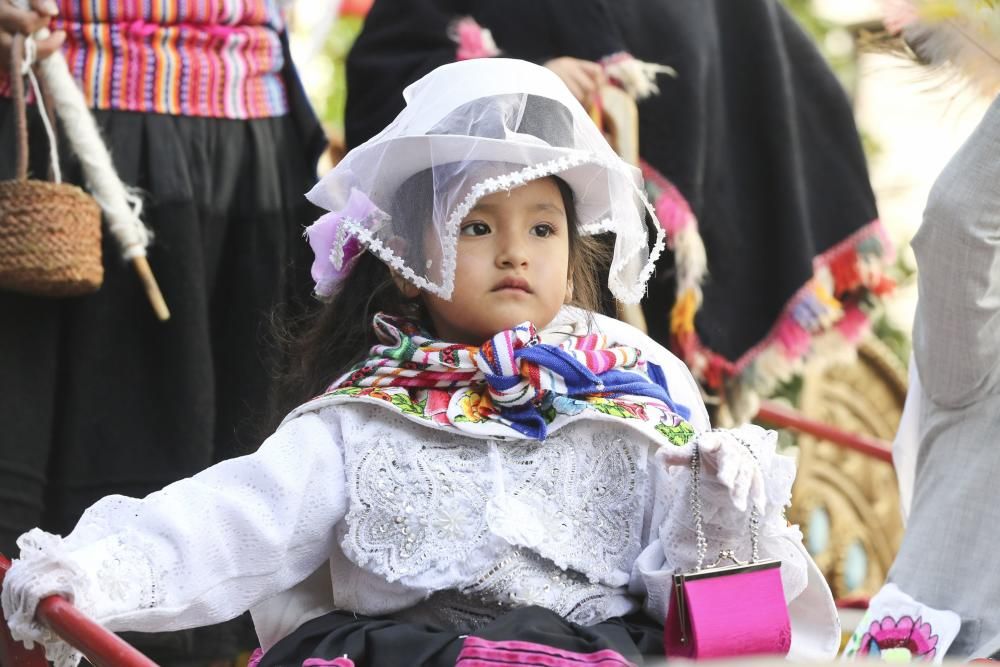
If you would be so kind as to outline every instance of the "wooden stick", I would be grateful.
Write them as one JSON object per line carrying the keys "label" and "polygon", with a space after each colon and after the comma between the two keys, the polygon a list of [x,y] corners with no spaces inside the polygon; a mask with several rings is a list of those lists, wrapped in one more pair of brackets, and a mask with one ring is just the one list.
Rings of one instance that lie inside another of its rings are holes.
{"label": "wooden stick", "polygon": [[[145,248],[149,241],[149,234],[139,217],[140,202],[137,196],[130,193],[118,175],[111,156],[80,88],[73,78],[63,54],[58,50],[39,62],[38,68],[47,88],[46,104],[54,107],[63,126],[67,142],[79,160],[87,188],[101,207],[109,229],[127,255],[135,246]],[[158,319],[163,322],[171,316],[145,257],[136,257],[133,263]],[[49,29],[44,27],[34,34],[36,40],[49,37]],[[53,148],[52,168],[58,170],[58,157],[55,152],[55,141],[49,141]],[[15,5],[25,10],[29,8],[29,0],[11,0]]]}
{"label": "wooden stick", "polygon": [[[634,100],[619,88],[605,84],[590,109],[590,116],[600,129],[610,131],[609,142],[620,157],[633,166],[639,166],[638,135],[638,111]],[[648,334],[648,326],[640,304],[626,304],[616,300],[616,314],[619,319]]]}
{"label": "wooden stick", "polygon": [[133,258],[132,262],[137,273],[143,284],[147,296],[159,320],[164,321],[170,319],[170,313],[160,290],[157,282],[148,262],[147,257],[143,255]]}

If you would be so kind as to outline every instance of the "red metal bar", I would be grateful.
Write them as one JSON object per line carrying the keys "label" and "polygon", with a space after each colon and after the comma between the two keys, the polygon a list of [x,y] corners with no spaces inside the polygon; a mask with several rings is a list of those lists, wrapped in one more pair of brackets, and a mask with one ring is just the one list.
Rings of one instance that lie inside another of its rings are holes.
{"label": "red metal bar", "polygon": [[871,599],[867,597],[849,597],[836,600],[835,603],[838,609],[851,609],[866,610],[868,607]]}
{"label": "red metal bar", "polygon": [[[1,613],[0,616],[0,667],[49,667],[41,646],[36,646],[31,650],[26,649],[22,643],[14,640],[11,636],[9,629]],[[0,588],[1,590],[6,573],[10,566],[10,562],[0,553]]]}
{"label": "red metal bar", "polygon": [[891,443],[880,439],[860,434],[849,433],[838,428],[807,417],[791,409],[771,401],[762,401],[756,420],[775,427],[792,429],[826,440],[885,462],[892,464]]}
{"label": "red metal bar", "polygon": [[[83,653],[95,667],[156,667],[156,663],[123,640],[87,617],[61,596],[51,596],[40,602],[37,613],[38,617],[62,638]],[[29,653],[21,644],[10,639],[8,628],[4,622],[2,632],[6,651],[0,654],[4,667],[32,667],[48,665],[39,647]],[[0,554],[0,584],[10,565],[10,561]],[[36,662],[40,656],[41,663]]]}

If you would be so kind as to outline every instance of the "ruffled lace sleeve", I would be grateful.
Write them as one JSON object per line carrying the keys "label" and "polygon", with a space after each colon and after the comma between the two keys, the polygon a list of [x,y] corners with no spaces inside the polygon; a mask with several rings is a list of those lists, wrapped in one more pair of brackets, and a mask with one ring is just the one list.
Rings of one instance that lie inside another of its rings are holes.
{"label": "ruffled lace sleeve", "polygon": [[[746,425],[734,430],[741,440],[749,445],[763,473],[767,502],[760,519],[759,542],[759,559],[780,559],[782,581],[792,617],[793,642],[791,655],[801,658],[831,659],[836,653],[839,641],[839,628],[831,592],[802,544],[802,535],[798,527],[787,523],[783,512],[790,502],[796,467],[792,458],[775,453],[776,434],[753,425]],[[668,611],[674,573],[694,570],[698,560],[697,540],[691,498],[691,471],[686,467],[665,467],[659,457],[652,457],[650,478],[655,480],[655,494],[649,501],[648,540],[634,567],[630,587],[633,593],[644,596],[647,613],[663,621]],[[728,490],[703,469],[700,478],[700,501],[707,549],[704,565],[711,564],[723,549],[733,549],[740,560],[748,560],[751,552],[749,514],[734,507]],[[796,616],[798,597],[808,601],[804,624]]]}
{"label": "ruffled lace sleeve", "polygon": [[300,582],[328,559],[334,544],[334,526],[347,510],[339,426],[332,408],[318,414],[306,414],[284,424],[256,453],[220,463],[193,477],[175,483],[140,500],[121,496],[108,496],[88,509],[72,533],[64,540],[36,529],[20,537],[21,554],[8,573],[2,594],[3,610],[15,639],[44,642],[50,659],[62,666],[75,664],[78,657],[40,627],[33,619],[38,600],[57,592],[69,597],[79,609],[113,631],[166,631],[216,623],[233,617],[261,601]]}

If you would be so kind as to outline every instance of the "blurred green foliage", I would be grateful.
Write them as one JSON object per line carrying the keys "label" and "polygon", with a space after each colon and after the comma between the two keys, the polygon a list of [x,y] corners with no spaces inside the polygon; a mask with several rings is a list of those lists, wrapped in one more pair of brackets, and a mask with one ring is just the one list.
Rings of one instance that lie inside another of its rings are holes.
{"label": "blurred green foliage", "polygon": [[347,55],[361,29],[364,19],[358,15],[339,16],[326,42],[323,53],[328,63],[332,75],[329,87],[318,98],[312,100],[318,114],[329,133],[343,136],[343,123],[347,94],[345,63]]}

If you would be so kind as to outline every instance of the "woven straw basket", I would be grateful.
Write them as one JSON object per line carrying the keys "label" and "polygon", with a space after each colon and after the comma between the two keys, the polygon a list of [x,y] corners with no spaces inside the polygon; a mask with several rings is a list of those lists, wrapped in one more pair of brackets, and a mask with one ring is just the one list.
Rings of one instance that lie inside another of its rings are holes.
{"label": "woven straw basket", "polygon": [[[11,75],[18,133],[17,180],[0,182],[0,289],[42,296],[74,296],[92,292],[100,287],[103,277],[101,253],[101,211],[94,199],[78,187],[69,184],[27,179],[28,150],[26,112],[22,77]],[[19,72],[21,47],[17,41],[12,49],[11,72]]]}

